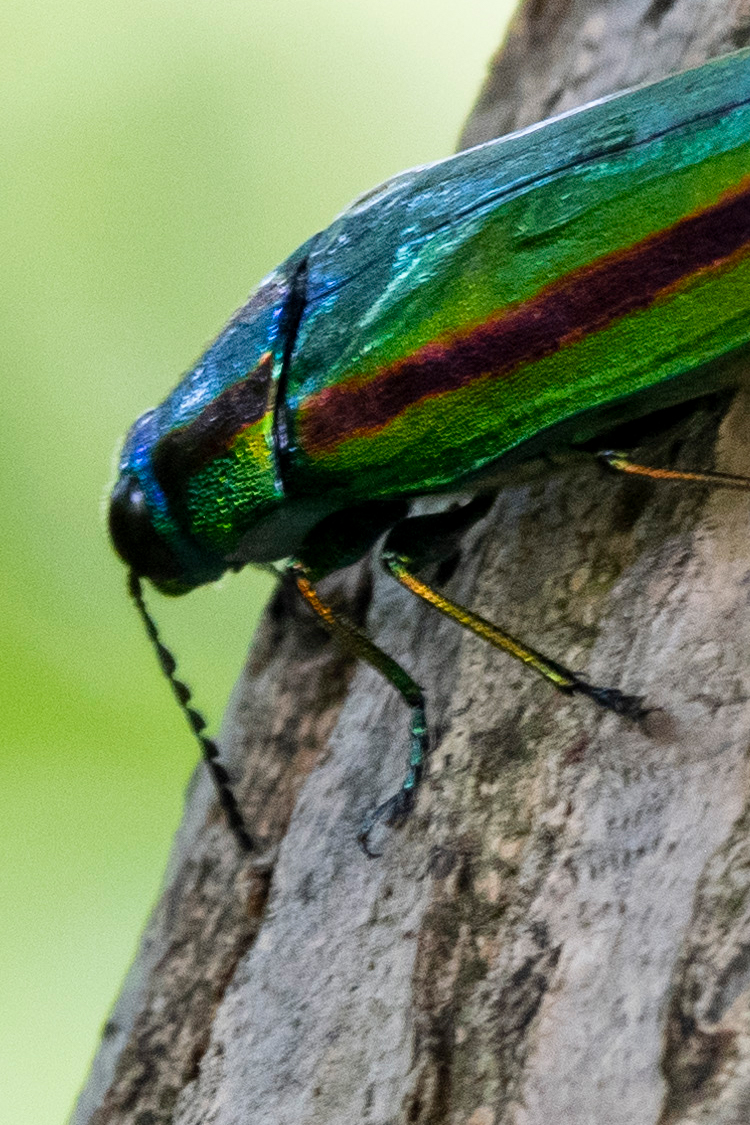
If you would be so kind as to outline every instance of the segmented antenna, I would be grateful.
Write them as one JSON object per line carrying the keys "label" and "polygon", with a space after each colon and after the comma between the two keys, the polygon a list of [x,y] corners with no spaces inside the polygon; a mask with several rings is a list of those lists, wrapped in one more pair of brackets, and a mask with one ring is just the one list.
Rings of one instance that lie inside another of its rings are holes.
{"label": "segmented antenna", "polygon": [[162,642],[157,627],[145,603],[140,577],[131,569],[128,579],[129,592],[138,610],[150,640],[156,652],[162,671],[171,686],[180,708],[184,714],[198,743],[216,788],[219,800],[230,828],[241,847],[248,851],[254,848],[253,840],[247,830],[236,799],[230,785],[229,775],[219,760],[219,749],[216,743],[204,734],[206,721],[196,709],[190,706],[191,692],[187,685],[176,676],[176,660]]}

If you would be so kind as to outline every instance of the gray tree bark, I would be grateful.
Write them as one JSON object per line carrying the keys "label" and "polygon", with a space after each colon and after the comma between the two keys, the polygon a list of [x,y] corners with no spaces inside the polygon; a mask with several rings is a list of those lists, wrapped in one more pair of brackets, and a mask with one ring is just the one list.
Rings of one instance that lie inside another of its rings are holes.
{"label": "gray tree bark", "polygon": [[[748,498],[742,494],[613,478],[591,464],[551,469],[531,482],[509,478],[489,518],[466,538],[448,593],[592,679],[643,696],[661,713],[641,728],[560,695],[510,660],[443,620],[366,564],[339,578],[334,593],[366,620],[369,635],[410,669],[426,689],[435,750],[416,813],[404,829],[389,836],[383,858],[370,863],[353,843],[362,815],[399,784],[408,716],[395,695],[370,668],[354,665],[282,591],[267,613],[224,721],[223,740],[249,822],[265,842],[260,859],[243,859],[225,829],[202,770],[192,788],[164,888],[73,1119],[76,1125],[352,1125],[550,1125],[745,1125],[750,1118],[750,855],[747,756],[750,734]],[[743,45],[750,39],[750,3],[736,0],[528,0],[493,65],[461,143],[476,143],[624,86],[657,77]],[[745,391],[703,400],[642,437],[638,454],[647,463],[750,471],[750,395]]]}

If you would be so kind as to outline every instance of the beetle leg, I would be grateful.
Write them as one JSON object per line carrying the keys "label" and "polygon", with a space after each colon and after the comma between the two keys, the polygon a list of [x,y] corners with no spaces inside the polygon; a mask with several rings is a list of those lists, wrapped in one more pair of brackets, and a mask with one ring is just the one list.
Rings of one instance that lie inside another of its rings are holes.
{"label": "beetle leg", "polygon": [[[643,719],[648,712],[640,697],[625,694],[614,688],[605,688],[590,684],[581,676],[523,643],[498,626],[461,605],[450,600],[416,576],[414,570],[436,556],[424,550],[423,539],[428,523],[431,534],[437,533],[440,516],[406,518],[395,526],[386,539],[381,555],[381,560],[387,572],[414,594],[481,638],[517,659],[536,672],[559,690],[567,694],[577,693],[587,696],[602,707],[635,720]],[[461,509],[457,513],[451,510],[443,514],[449,521],[450,529],[457,523]]]}
{"label": "beetle leg", "polygon": [[369,845],[369,835],[377,822],[393,826],[403,823],[413,807],[416,792],[423,775],[428,746],[428,735],[425,713],[424,695],[421,688],[397,662],[371,641],[369,637],[344,615],[334,610],[320,599],[312,583],[309,571],[303,562],[297,560],[289,564],[288,569],[301,595],[328,631],[335,636],[346,649],[375,668],[395,687],[411,710],[410,746],[407,773],[400,790],[368,815],[358,835],[359,842],[366,855],[374,857],[381,853],[372,851]]}
{"label": "beetle leg", "polygon": [[750,490],[750,478],[713,471],[692,472],[650,467],[630,461],[623,452],[611,450],[602,450],[597,455],[598,459],[611,468],[621,473],[647,477],[657,480],[682,481],[704,483],[735,489]]}

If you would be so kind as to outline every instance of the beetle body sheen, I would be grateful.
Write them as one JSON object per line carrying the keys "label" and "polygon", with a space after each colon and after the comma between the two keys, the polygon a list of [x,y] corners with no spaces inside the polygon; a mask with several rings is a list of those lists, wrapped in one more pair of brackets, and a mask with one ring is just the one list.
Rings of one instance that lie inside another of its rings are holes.
{"label": "beetle body sheen", "polygon": [[665,80],[597,102],[432,165],[402,173],[361,198],[269,275],[164,403],[137,421],[127,437],[109,513],[115,547],[132,570],[168,593],[180,593],[219,577],[226,569],[295,555],[307,536],[328,516],[370,503],[471,488],[506,466],[590,438],[616,423],[711,390],[750,343],[750,51],[744,50]]}

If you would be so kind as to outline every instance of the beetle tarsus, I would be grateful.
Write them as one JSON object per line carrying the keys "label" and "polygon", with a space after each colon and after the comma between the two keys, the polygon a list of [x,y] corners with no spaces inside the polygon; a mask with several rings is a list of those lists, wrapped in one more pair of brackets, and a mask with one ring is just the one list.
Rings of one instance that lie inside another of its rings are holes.
{"label": "beetle tarsus", "polygon": [[646,718],[652,709],[645,706],[643,697],[624,693],[615,688],[605,688],[592,685],[583,679],[577,678],[575,683],[570,690],[585,695],[603,708],[616,714],[638,722]]}
{"label": "beetle tarsus", "polygon": [[373,850],[370,846],[370,836],[374,828],[379,824],[389,827],[400,827],[408,818],[414,806],[414,788],[407,789],[402,787],[398,792],[393,795],[367,815],[357,837],[361,849],[368,858],[379,858],[383,852]]}

